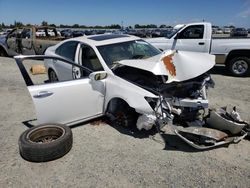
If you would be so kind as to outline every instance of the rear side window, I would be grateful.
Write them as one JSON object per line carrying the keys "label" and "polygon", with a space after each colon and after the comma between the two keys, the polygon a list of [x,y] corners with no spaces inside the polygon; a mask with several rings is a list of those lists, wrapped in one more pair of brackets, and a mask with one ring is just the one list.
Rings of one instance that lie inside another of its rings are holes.
{"label": "rear side window", "polygon": [[75,61],[75,54],[78,43],[79,42],[73,41],[68,41],[70,42],[66,42],[61,45],[57,48],[55,52],[56,54],[71,60],[71,61]]}
{"label": "rear side window", "polygon": [[180,33],[178,38],[181,39],[201,39],[203,38],[204,30],[204,25],[193,25],[195,26],[190,26],[185,29],[182,31]]}

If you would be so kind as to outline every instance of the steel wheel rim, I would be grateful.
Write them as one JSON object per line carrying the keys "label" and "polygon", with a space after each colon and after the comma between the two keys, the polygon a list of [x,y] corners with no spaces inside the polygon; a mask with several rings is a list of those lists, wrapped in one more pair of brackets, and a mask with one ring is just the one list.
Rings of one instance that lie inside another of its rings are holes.
{"label": "steel wheel rim", "polygon": [[60,138],[65,134],[65,130],[60,127],[56,126],[43,126],[45,127],[40,127],[33,130],[27,134],[27,138],[30,142],[40,144],[44,144],[54,142],[54,141],[59,139]]}
{"label": "steel wheel rim", "polygon": [[248,69],[248,65],[246,61],[242,60],[239,60],[237,61],[233,64],[232,69],[234,72],[234,73],[239,74],[244,74]]}

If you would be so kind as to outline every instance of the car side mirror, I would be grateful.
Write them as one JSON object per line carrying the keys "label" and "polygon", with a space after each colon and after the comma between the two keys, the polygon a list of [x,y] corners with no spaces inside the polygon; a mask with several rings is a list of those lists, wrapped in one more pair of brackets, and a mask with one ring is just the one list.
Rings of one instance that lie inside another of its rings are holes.
{"label": "car side mirror", "polygon": [[99,72],[94,72],[89,75],[90,80],[95,81],[102,80],[106,78],[107,76],[107,72],[103,71],[97,71]]}
{"label": "car side mirror", "polygon": [[180,37],[180,33],[178,32],[177,32],[175,37],[173,38],[176,40]]}

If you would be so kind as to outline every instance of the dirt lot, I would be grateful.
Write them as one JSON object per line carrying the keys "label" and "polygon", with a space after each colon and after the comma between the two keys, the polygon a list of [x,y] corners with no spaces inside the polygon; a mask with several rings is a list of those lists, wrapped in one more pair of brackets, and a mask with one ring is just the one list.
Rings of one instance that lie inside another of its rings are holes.
{"label": "dirt lot", "polygon": [[[28,162],[22,159],[19,154],[17,141],[21,133],[28,128],[23,122],[30,120],[35,119],[35,111],[30,97],[20,73],[13,59],[5,58],[0,58],[0,104],[1,110],[0,117],[1,121],[0,126],[0,187],[250,187],[250,140],[244,140],[240,143],[212,150],[200,152],[189,147],[174,135],[170,134],[165,136],[166,144],[160,143],[152,139],[150,135],[144,132],[138,133],[132,133],[121,128],[115,128],[103,123],[85,124],[72,128],[74,139],[73,147],[71,151],[62,158],[54,161],[43,163],[34,163]],[[237,105],[244,120],[250,121],[250,78],[235,78],[227,76],[223,67],[215,67],[212,71],[212,76],[217,86],[209,91],[210,101],[211,107],[218,107],[228,104]],[[161,138],[156,134],[156,139]]]}

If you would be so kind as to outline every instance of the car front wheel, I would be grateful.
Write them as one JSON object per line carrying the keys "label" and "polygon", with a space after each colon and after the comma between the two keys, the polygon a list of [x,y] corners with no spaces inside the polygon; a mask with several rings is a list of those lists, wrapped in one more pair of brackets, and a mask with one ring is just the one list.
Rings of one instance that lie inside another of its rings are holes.
{"label": "car front wheel", "polygon": [[138,115],[134,109],[130,107],[127,103],[120,101],[116,104],[116,105],[114,109],[111,111],[110,109],[107,114],[108,114],[109,120],[111,124],[115,126],[119,126],[131,129],[133,129],[136,127],[136,123],[138,116]]}

